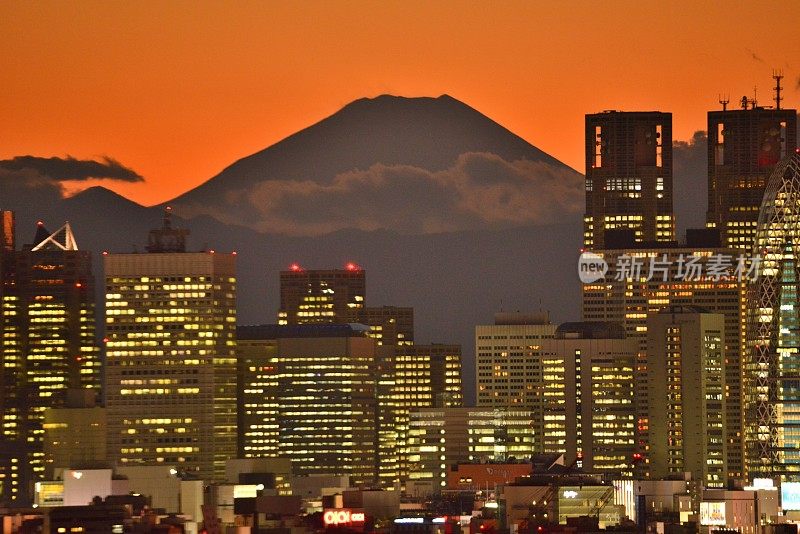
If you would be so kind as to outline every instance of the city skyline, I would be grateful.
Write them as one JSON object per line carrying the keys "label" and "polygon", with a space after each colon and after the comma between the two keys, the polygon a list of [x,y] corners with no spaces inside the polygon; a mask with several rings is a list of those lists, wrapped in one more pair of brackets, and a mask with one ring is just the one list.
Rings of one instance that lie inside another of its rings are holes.
{"label": "city skyline", "polygon": [[621,0],[603,5],[524,3],[411,2],[191,3],[116,4],[83,0],[69,5],[0,4],[0,44],[13,52],[0,58],[0,72],[10,73],[0,133],[9,138],[0,154],[0,532],[30,533],[199,534],[286,532],[297,534],[536,534],[548,532],[800,532],[800,269],[794,249],[800,237],[800,149],[797,133],[800,74],[791,7],[769,5],[648,5]]}
{"label": "city skyline", "polygon": [[[705,111],[718,108],[718,94],[728,95],[734,103],[743,95],[754,96],[754,84],[761,105],[771,105],[772,69],[784,70],[787,104],[798,99],[798,68],[790,59],[800,56],[800,45],[791,39],[792,6],[763,4],[755,8],[761,16],[752,18],[753,6],[724,6],[708,2],[682,6],[642,6],[628,1],[576,11],[560,5],[510,3],[490,9],[454,3],[431,5],[390,3],[368,8],[361,4],[255,5],[224,6],[206,3],[192,5],[128,6],[81,2],[67,9],[11,2],[0,7],[5,21],[0,44],[15,52],[0,59],[9,97],[0,106],[5,119],[0,134],[6,140],[0,158],[8,159],[25,154],[93,159],[108,155],[145,178],[142,182],[103,180],[103,184],[143,204],[163,203],[212,177],[231,161],[263,148],[328,115],[357,98],[388,93],[409,96],[449,94],[469,104],[582,173],[582,148],[578,143],[584,114],[610,109],[661,109],[674,113],[674,139],[686,140],[705,127]],[[748,33],[727,31],[747,19]],[[69,182],[69,191],[98,182]],[[633,76],[637,84],[619,83]],[[275,31],[258,31],[267,25]]]}

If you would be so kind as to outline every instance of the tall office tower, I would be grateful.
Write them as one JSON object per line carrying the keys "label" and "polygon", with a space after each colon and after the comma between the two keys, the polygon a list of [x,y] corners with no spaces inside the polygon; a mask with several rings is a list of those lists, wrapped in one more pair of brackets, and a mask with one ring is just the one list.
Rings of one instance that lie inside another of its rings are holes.
{"label": "tall office tower", "polygon": [[397,433],[397,452],[400,477],[405,478],[408,474],[407,455],[409,411],[421,408],[459,407],[463,405],[461,352],[461,345],[439,344],[400,346],[394,349],[394,387],[389,401],[392,403],[394,415],[394,427]]}
{"label": "tall office tower", "polygon": [[359,323],[365,303],[366,290],[365,271],[354,263],[348,263],[344,269],[318,270],[307,270],[294,263],[289,270],[280,272],[280,308],[278,315],[278,324]]}
{"label": "tall office tower", "polygon": [[559,452],[557,444],[562,443],[560,451],[564,451],[567,464],[574,462],[588,472],[603,472],[632,477],[634,464],[636,415],[635,409],[634,371],[638,348],[636,340],[627,338],[621,323],[576,322],[562,324],[556,330],[555,339],[542,341],[542,357],[563,362],[563,373],[564,403],[538,413],[534,412],[534,429],[538,426],[545,445],[543,452]]}
{"label": "tall office tower", "polygon": [[[727,459],[730,478],[743,477],[742,402],[742,356],[744,348],[745,282],[726,277],[712,278],[706,276],[708,269],[720,259],[729,258],[735,264],[740,251],[703,245],[691,241],[685,245],[656,248],[645,247],[610,250],[595,250],[609,265],[609,272],[600,281],[583,285],[582,315],[584,320],[620,322],[624,326],[628,337],[639,341],[636,374],[637,437],[638,453],[644,455],[639,474],[646,474],[649,447],[647,414],[648,396],[647,341],[647,316],[671,305],[698,306],[725,316],[725,384],[727,411],[726,429]],[[642,274],[634,277],[631,272],[623,273],[624,265],[635,261],[642,266]],[[654,270],[654,276],[648,280],[647,276],[651,260],[655,267],[668,266],[666,275]],[[700,276],[684,276],[689,262],[693,262],[692,273],[702,272]]]}
{"label": "tall office tower", "polygon": [[648,316],[648,363],[650,403],[648,413],[650,437],[650,475],[656,479],[691,471],[693,480],[699,481],[706,487],[724,487],[727,477],[725,445],[724,344],[725,317],[694,306],[670,306]]}
{"label": "tall office tower", "polygon": [[541,375],[544,366],[551,362],[539,362],[542,339],[554,338],[556,326],[551,324],[546,313],[531,314],[499,313],[495,315],[495,325],[476,325],[476,374],[477,406],[481,407],[516,408],[531,407],[544,401],[545,396],[549,398],[549,388],[557,387],[554,384],[545,384]]}
{"label": "tall office tower", "polygon": [[39,222],[34,241],[18,251],[13,250],[13,218],[6,211],[3,215],[3,299],[2,400],[3,465],[0,469],[3,500],[26,504],[33,493],[33,484],[44,475],[43,431],[42,426],[45,409],[63,406],[68,388],[92,389],[95,394],[99,393],[101,370],[95,331],[94,279],[91,268],[91,253],[78,249],[69,222],[52,234]]}
{"label": "tall office tower", "polygon": [[707,224],[719,229],[724,246],[750,251],[754,243],[756,226],[767,180],[778,162],[792,152],[797,145],[797,111],[793,109],[781,109],[779,100],[775,108],[758,107],[754,101],[742,97],[741,108],[728,110],[726,101],[722,111],[708,112],[708,201]]}
{"label": "tall office tower", "polygon": [[105,408],[96,405],[96,396],[93,391],[85,389],[69,389],[67,393],[66,401],[63,407],[45,409],[43,420],[43,448],[45,464],[44,476],[46,480],[54,480],[54,470],[60,468],[90,468],[107,467],[107,429]]}
{"label": "tall office tower", "polygon": [[412,307],[381,306],[383,307],[367,307],[362,309],[358,322],[370,326],[370,337],[375,338],[378,345],[413,345],[414,335],[414,316]]}
{"label": "tall office tower", "polygon": [[675,223],[673,210],[672,155],[672,113],[607,111],[602,113],[586,115],[585,123],[586,157],[586,208],[584,220],[584,246],[588,249],[602,249],[606,247],[605,232],[609,230],[632,229],[637,241],[649,242],[675,240]]}
{"label": "tall office tower", "polygon": [[0,353],[0,505],[19,501],[21,479],[22,453],[25,449],[25,441],[22,431],[23,414],[20,393],[18,385],[21,381],[23,362],[17,319],[19,305],[14,274],[15,246],[15,227],[14,213],[10,211],[0,211],[0,323],[3,339]]}
{"label": "tall office tower", "polygon": [[532,457],[533,451],[532,413],[524,409],[454,408],[428,408],[416,409],[410,412],[408,446],[410,467],[408,475],[409,480],[430,480],[442,487],[447,484],[447,475],[452,465],[461,462],[503,462],[513,457],[519,460]]}
{"label": "tall office tower", "polygon": [[[375,420],[376,436],[376,457],[378,477],[378,482],[381,487],[396,487],[401,480],[404,464],[401,457],[403,450],[401,446],[401,438],[406,434],[398,428],[398,423],[403,421],[402,403],[395,398],[396,390],[396,379],[395,368],[396,346],[390,345],[377,345],[376,350],[376,416]],[[374,331],[372,329],[369,337],[373,337]]]}
{"label": "tall office tower", "polygon": [[278,387],[280,394],[278,405],[279,455],[291,459],[293,467],[298,474],[348,475],[354,485],[372,484],[377,482],[375,364],[375,341],[367,336],[367,328],[360,325],[307,325],[290,329],[290,333],[278,339]]}
{"label": "tall office tower", "polygon": [[172,227],[170,213],[166,211],[163,228],[150,231],[148,253],[105,254],[106,299],[108,452],[110,461],[122,466],[180,465],[180,469],[206,480],[224,480],[225,462],[236,454],[236,366],[235,349],[236,293],[235,254],[185,251],[187,230]]}
{"label": "tall office tower", "polygon": [[259,325],[255,326],[238,326],[236,330],[237,334],[237,376],[238,458],[247,458],[271,457],[277,455],[279,438],[278,417],[279,398],[278,379],[278,347],[279,327],[275,325]]}
{"label": "tall office tower", "polygon": [[785,481],[800,481],[800,431],[796,422],[800,419],[800,394],[798,388],[800,341],[800,303],[798,299],[798,259],[795,250],[800,239],[800,148],[776,167],[767,184],[756,233],[756,249],[763,253],[757,279],[748,288],[747,360],[745,366],[746,425],[745,429],[748,476],[753,477],[780,477]]}

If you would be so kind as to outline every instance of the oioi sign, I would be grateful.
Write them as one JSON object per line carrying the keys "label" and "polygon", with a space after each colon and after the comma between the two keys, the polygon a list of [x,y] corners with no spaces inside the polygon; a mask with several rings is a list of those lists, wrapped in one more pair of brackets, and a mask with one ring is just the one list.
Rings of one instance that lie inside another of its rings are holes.
{"label": "oioi sign", "polygon": [[361,512],[353,511],[349,509],[328,509],[324,511],[323,517],[323,521],[326,526],[333,526],[353,524],[363,524],[365,520],[365,513]]}

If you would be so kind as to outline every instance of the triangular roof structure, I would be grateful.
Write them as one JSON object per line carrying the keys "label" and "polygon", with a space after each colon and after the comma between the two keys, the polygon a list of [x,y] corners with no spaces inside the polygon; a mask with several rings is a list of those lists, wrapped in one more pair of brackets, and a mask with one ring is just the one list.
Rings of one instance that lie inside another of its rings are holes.
{"label": "triangular roof structure", "polygon": [[[35,244],[31,251],[51,250],[74,251],[79,250],[69,222],[67,222],[56,231],[50,234],[41,222],[38,225],[37,233],[34,242]],[[58,240],[60,236],[63,240]]]}

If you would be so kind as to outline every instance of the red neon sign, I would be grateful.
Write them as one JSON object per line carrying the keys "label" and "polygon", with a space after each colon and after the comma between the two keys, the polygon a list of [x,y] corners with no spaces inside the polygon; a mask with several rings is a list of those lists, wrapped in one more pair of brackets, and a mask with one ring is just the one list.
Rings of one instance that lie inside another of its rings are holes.
{"label": "red neon sign", "polygon": [[348,509],[341,509],[337,510],[325,510],[323,517],[323,521],[326,526],[359,523],[363,523],[365,520],[365,514],[362,512],[354,512]]}

